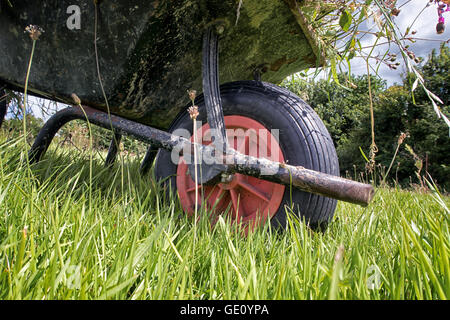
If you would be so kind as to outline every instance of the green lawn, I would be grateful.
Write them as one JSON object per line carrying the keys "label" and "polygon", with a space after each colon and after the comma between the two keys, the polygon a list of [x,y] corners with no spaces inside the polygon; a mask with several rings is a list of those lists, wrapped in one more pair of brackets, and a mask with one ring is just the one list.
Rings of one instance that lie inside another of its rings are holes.
{"label": "green lawn", "polygon": [[222,218],[213,229],[204,218],[195,226],[193,221],[185,218],[176,199],[170,199],[149,176],[141,177],[138,172],[139,161],[123,159],[111,170],[105,170],[97,154],[91,164],[89,153],[82,154],[74,149],[51,150],[40,165],[28,168],[21,140],[8,141],[0,136],[0,299],[329,299],[445,299],[450,296],[449,237],[449,199],[434,192],[422,194],[392,189],[378,189],[373,203],[367,208],[340,202],[334,220],[325,233],[314,233],[292,215],[286,232],[278,232],[267,226],[244,238]]}

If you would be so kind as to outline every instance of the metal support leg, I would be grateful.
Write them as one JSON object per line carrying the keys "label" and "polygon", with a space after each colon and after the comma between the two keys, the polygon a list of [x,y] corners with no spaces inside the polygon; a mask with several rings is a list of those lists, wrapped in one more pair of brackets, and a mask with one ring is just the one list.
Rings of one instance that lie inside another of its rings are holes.
{"label": "metal support leg", "polygon": [[34,143],[29,152],[29,159],[30,163],[34,163],[39,162],[47,150],[51,142],[58,131],[67,123],[74,120],[79,119],[83,119],[84,117],[82,114],[81,109],[73,107],[75,108],[67,108],[62,110],[58,112],[49,119],[44,125],[36,138]]}
{"label": "metal support leg", "polygon": [[255,69],[253,73],[254,79],[255,81],[259,82],[263,81],[261,79],[261,70],[259,69]]}
{"label": "metal support leg", "polygon": [[44,125],[36,138],[34,143],[29,152],[29,158],[31,163],[39,162],[42,157],[45,153],[57,132],[67,123],[74,120],[81,120],[88,121],[93,124],[108,129],[113,128],[117,134],[125,134],[130,135],[141,141],[152,145],[155,149],[162,148],[170,150],[180,145],[179,142],[180,137],[173,136],[169,133],[129,120],[95,109],[85,106],[81,108],[77,106],[67,108],[60,111],[53,115]]}
{"label": "metal support leg", "polygon": [[114,136],[110,144],[106,160],[105,161],[105,167],[111,167],[114,163],[116,159],[122,137],[122,135],[118,133],[114,133]]}
{"label": "metal support leg", "polygon": [[147,174],[151,167],[154,160],[155,159],[158,148],[156,148],[151,144],[148,149],[143,161],[142,162],[140,167],[140,171],[142,175],[143,175]]}

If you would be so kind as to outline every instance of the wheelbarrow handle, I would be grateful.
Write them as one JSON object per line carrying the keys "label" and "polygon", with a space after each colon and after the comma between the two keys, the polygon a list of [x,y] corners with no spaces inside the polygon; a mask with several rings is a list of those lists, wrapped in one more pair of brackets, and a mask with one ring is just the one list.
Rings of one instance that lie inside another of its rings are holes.
{"label": "wheelbarrow handle", "polygon": [[365,206],[369,204],[374,197],[375,191],[372,185],[358,182],[305,168],[300,166],[295,166],[271,161],[266,159],[262,159],[243,155],[236,152],[234,155],[236,164],[229,166],[229,171],[243,174],[289,186],[291,185],[303,191],[321,195],[343,201]]}

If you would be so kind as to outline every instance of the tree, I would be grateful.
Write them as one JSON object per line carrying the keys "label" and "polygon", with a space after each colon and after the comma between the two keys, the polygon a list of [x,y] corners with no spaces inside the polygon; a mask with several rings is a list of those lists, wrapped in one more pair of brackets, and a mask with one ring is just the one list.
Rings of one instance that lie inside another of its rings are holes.
{"label": "tree", "polygon": [[[450,190],[450,134],[448,126],[442,120],[438,120],[431,104],[426,94],[423,89],[419,88],[414,94],[415,105],[412,102],[412,97],[406,115],[406,124],[410,137],[410,143],[416,154],[420,156],[424,163],[424,171],[427,171],[431,176],[439,181],[446,190]],[[447,117],[450,115],[450,51],[449,47],[442,44],[438,53],[434,49],[425,64],[421,69],[425,82],[426,87],[441,98],[443,102],[441,109]],[[404,82],[404,88],[409,85],[408,77]]]}
{"label": "tree", "polygon": [[[336,145],[340,145],[341,139],[346,140],[350,132],[357,127],[363,125],[361,122],[367,112],[367,107],[369,104],[367,76],[359,76],[352,79],[352,85],[355,89],[349,89],[330,81],[324,80],[306,82],[295,78],[284,82],[283,85],[291,91],[297,94],[309,103],[321,118],[328,129]],[[376,95],[386,89],[386,83],[378,78],[371,76],[372,90]],[[337,77],[342,84],[346,79],[342,74]]]}
{"label": "tree", "polygon": [[[419,88],[411,96],[411,76],[407,74],[402,85],[387,87],[384,81],[371,76],[375,125],[375,139],[378,149],[375,160],[380,167],[388,168],[396,151],[399,137],[402,133],[407,133],[407,138],[401,146],[386,181],[396,181],[405,186],[409,186],[411,181],[418,183],[416,173],[421,165],[420,175],[428,173],[446,190],[450,190],[450,142],[448,126],[443,121],[438,119],[431,103],[424,90]],[[330,133],[336,146],[342,175],[364,172],[366,161],[360,150],[368,154],[371,142],[370,108],[367,75],[353,78],[354,90],[348,90],[333,82],[329,83],[325,80],[307,82],[293,79],[284,83],[287,88],[304,98],[322,118]],[[419,68],[426,80],[426,87],[441,98],[444,103],[440,109],[448,116],[450,112],[449,94],[450,72],[450,49],[443,45],[438,53],[434,50],[425,64]],[[339,80],[343,83],[344,77],[340,75]]]}

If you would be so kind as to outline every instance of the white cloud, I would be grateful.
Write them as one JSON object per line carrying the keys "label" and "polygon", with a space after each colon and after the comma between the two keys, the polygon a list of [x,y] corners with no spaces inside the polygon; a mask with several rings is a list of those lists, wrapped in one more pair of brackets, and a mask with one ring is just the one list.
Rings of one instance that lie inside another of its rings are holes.
{"label": "white cloud", "polygon": [[[447,26],[444,33],[438,35],[436,32],[436,26],[438,18],[436,5],[431,4],[427,7],[428,0],[400,0],[397,5],[401,10],[400,14],[393,19],[402,35],[412,23],[411,31],[415,30],[417,32],[413,37],[421,39],[414,43],[408,41],[409,48],[415,55],[426,59],[433,49],[438,49],[441,43],[450,39],[450,11],[444,14]],[[402,75],[406,73],[406,67],[399,53],[400,51],[396,44],[392,44],[390,48],[388,45],[379,46],[373,50],[373,55],[379,54],[382,56],[387,50],[398,55],[398,61],[402,63],[397,70],[393,70],[384,64],[380,64],[378,72],[379,76],[387,81],[388,86],[397,83],[401,83],[402,79]],[[351,62],[352,73],[356,75],[367,74],[367,67],[364,59],[360,58],[353,58]],[[374,45],[375,40],[375,36],[368,35],[364,37],[361,43],[363,47]],[[326,78],[328,73],[322,72],[319,78]],[[375,68],[375,61],[371,60],[372,67]],[[424,9],[422,13],[418,15]]]}

